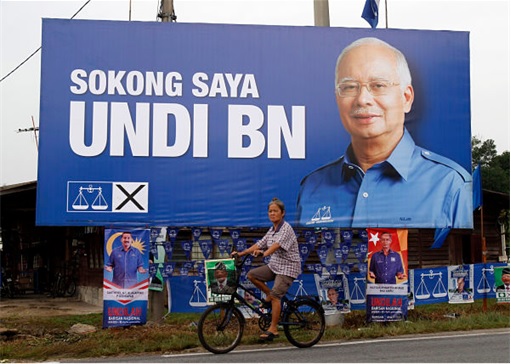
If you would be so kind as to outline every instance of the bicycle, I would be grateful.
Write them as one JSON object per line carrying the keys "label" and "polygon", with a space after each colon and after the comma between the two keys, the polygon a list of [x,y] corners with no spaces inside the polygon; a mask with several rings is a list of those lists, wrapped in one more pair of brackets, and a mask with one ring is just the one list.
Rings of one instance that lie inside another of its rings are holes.
{"label": "bicycle", "polygon": [[[260,300],[254,291],[240,283],[241,269],[248,255],[243,259],[236,258],[236,289],[228,301],[217,303],[207,309],[201,316],[198,323],[198,337],[203,347],[214,354],[223,354],[232,351],[241,341],[245,325],[245,318],[237,306],[237,302],[246,305],[250,310],[259,315],[258,327],[265,332],[271,325],[271,311],[264,312],[258,307],[248,302],[243,296],[238,293],[238,289],[249,293]],[[310,296],[298,296],[292,299],[286,296],[281,300],[282,307],[279,326],[282,326],[287,340],[296,347],[305,348],[315,345],[323,336],[325,329],[325,322],[324,311],[320,304]]]}
{"label": "bicycle", "polygon": [[77,288],[76,279],[78,267],[74,258],[71,265],[65,263],[62,267],[56,274],[51,286],[50,290],[50,294],[52,298],[59,297],[72,297],[76,292]]}
{"label": "bicycle", "polygon": [[64,277],[61,271],[59,270],[56,274],[54,279],[51,285],[50,291],[50,295],[52,298],[64,296],[65,290]]}

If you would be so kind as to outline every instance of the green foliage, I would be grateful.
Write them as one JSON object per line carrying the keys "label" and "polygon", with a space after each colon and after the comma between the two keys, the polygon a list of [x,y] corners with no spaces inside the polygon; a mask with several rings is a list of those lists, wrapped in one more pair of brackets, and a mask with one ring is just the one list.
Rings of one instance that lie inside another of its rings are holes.
{"label": "green foliage", "polygon": [[493,140],[487,140],[483,142],[476,137],[472,137],[472,164],[474,168],[479,163],[481,163],[481,172],[483,189],[509,194],[510,178],[510,155],[509,151],[506,151],[501,154],[497,154],[496,146]]}
{"label": "green foliage", "polygon": [[497,152],[495,142],[491,140],[482,141],[476,137],[472,137],[471,143],[472,145],[472,158],[473,168],[480,162],[482,167],[488,166],[493,159],[497,156]]}

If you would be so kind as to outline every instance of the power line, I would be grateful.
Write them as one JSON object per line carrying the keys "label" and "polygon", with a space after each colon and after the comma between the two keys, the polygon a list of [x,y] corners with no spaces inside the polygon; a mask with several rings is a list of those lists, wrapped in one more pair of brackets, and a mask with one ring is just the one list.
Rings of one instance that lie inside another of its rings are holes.
{"label": "power line", "polygon": [[[24,64],[29,61],[32,57],[40,51],[42,47],[41,46],[38,48],[30,55],[23,61],[17,66],[7,74],[0,79],[0,82],[2,82],[8,77],[12,74]],[[81,10],[92,0],[87,0],[80,8],[70,19],[72,19],[81,12]]]}

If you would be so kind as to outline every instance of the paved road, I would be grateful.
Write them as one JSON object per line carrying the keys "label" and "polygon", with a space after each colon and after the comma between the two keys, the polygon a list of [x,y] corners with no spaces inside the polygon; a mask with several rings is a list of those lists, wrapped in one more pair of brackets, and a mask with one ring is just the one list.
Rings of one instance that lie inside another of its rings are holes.
{"label": "paved road", "polygon": [[278,363],[294,362],[299,363],[380,363],[384,362],[401,363],[410,363],[414,362],[425,363],[459,363],[463,362],[482,363],[510,363],[510,329],[505,329],[487,330],[408,336],[381,339],[323,343],[308,349],[300,349],[288,346],[276,348],[276,344],[238,348],[230,353],[222,355],[215,355],[208,353],[200,353],[173,355],[141,356],[101,359],[87,359],[86,362],[163,363]]}

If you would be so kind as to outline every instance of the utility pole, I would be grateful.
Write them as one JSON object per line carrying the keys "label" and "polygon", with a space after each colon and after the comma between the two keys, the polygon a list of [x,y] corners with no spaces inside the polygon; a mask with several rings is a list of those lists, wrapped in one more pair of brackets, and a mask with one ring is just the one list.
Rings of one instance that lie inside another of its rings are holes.
{"label": "utility pole", "polygon": [[328,27],[330,26],[329,13],[329,5],[328,0],[314,0],[314,25],[317,26],[323,26]]}
{"label": "utility pole", "polygon": [[161,0],[160,7],[160,12],[157,16],[162,19],[162,22],[175,22],[177,18],[175,14],[174,9],[173,0]]}
{"label": "utility pole", "polygon": [[34,118],[32,115],[32,128],[28,128],[22,129],[21,128],[16,131],[17,133],[28,132],[33,132],[34,134],[35,141],[36,147],[36,151],[38,151],[38,138],[37,134],[40,128],[35,126]]}
{"label": "utility pole", "polygon": [[[168,299],[171,295],[171,288],[164,278],[163,282],[159,282],[165,287],[161,290],[153,290],[151,284],[149,285],[148,310],[148,319],[158,325],[162,323],[165,317],[171,309],[169,300]],[[160,10],[156,17],[161,18],[161,22],[175,22],[177,18],[174,9],[173,0],[161,0],[160,5]],[[160,241],[158,244],[157,254],[153,258],[154,262],[157,263],[157,270],[160,270],[164,260],[165,252]],[[165,300],[167,300],[167,312],[165,312]]]}

